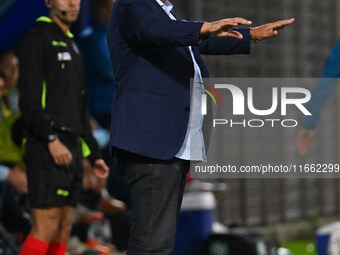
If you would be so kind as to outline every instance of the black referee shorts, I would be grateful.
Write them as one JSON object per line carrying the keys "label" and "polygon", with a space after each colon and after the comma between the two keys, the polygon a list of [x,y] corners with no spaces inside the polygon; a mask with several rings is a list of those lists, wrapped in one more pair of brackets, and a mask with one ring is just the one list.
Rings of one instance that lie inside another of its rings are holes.
{"label": "black referee shorts", "polygon": [[77,205],[82,187],[83,167],[81,147],[77,138],[72,134],[62,133],[57,135],[61,141],[70,151],[73,157],[71,165],[67,167],[56,165],[48,149],[48,145],[34,137],[28,137],[26,143],[24,159],[26,164],[28,184],[28,195],[31,207],[34,208],[59,207],[69,206],[74,207]]}

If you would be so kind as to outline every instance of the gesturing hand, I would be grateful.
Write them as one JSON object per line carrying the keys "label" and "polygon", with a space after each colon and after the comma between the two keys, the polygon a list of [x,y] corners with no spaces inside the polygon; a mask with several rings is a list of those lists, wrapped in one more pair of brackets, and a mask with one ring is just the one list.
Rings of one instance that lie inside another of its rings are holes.
{"label": "gesturing hand", "polygon": [[57,138],[57,139],[52,142],[51,141],[48,145],[48,148],[52,157],[57,165],[65,166],[69,166],[71,164],[72,160],[72,155],[71,153],[65,145]]}
{"label": "gesturing hand", "polygon": [[211,35],[219,37],[234,37],[239,39],[243,38],[242,34],[236,31],[232,30],[233,27],[240,25],[250,25],[253,23],[250,21],[246,20],[242,18],[227,18],[229,19],[225,19],[218,21],[210,23],[206,22],[202,26],[200,34],[203,35],[207,35],[207,36]]}
{"label": "gesturing hand", "polygon": [[295,20],[293,17],[292,19],[279,21],[259,26],[251,29],[251,35],[253,40],[261,40],[275,36],[279,35],[278,34],[278,31],[288,25],[292,24]]}

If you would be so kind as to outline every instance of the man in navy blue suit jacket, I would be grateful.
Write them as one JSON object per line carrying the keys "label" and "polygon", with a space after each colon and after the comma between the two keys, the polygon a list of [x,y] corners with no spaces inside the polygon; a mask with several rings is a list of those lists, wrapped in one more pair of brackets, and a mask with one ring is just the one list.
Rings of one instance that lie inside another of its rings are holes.
{"label": "man in navy blue suit jacket", "polygon": [[[250,53],[250,40],[260,40],[277,35],[279,29],[286,25],[291,24],[294,20],[281,21],[250,29],[231,29],[239,25],[250,25],[251,22],[241,18],[226,19],[211,23],[183,21],[177,19],[172,11],[172,4],[167,0],[117,0],[112,10],[108,28],[108,43],[112,60],[116,89],[112,111],[111,138],[110,142],[118,164],[124,172],[130,186],[131,200],[134,212],[134,219],[128,251],[129,255],[142,255],[146,254],[169,255],[173,247],[177,221],[190,160],[205,160],[205,148],[201,129],[203,117],[198,113],[190,99],[197,100],[196,105],[200,105],[198,93],[190,90],[190,77],[199,82],[205,77],[208,77],[208,70],[199,54],[221,55],[242,54]],[[193,144],[189,140],[198,142]]]}

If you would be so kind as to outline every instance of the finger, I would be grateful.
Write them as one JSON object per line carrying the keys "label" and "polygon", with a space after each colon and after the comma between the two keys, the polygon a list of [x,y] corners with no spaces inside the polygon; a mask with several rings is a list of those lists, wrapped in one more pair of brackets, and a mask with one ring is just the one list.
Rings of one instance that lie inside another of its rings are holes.
{"label": "finger", "polygon": [[278,35],[278,31],[276,30],[271,30],[267,31],[265,38],[267,38],[274,37]]}
{"label": "finger", "polygon": [[55,160],[56,164],[61,166],[64,165],[63,160],[64,162],[62,155],[58,155],[60,156],[57,156]]}
{"label": "finger", "polygon": [[56,165],[60,165],[59,158],[58,157],[54,157],[53,159]]}
{"label": "finger", "polygon": [[272,24],[274,24],[282,26],[283,25],[287,25],[291,24],[296,20],[294,19],[288,19],[290,20],[285,20],[277,21]]}
{"label": "finger", "polygon": [[274,25],[272,29],[275,30],[280,30],[286,27],[288,25]]}
{"label": "finger", "polygon": [[238,18],[233,18],[232,21],[238,24],[243,25],[251,25],[252,23],[252,22],[243,18],[237,17]]}
{"label": "finger", "polygon": [[64,156],[66,166],[69,166],[70,165],[72,161],[72,157],[71,153],[69,153],[65,154],[65,158]]}
{"label": "finger", "polygon": [[243,35],[240,33],[236,31],[230,30],[230,31],[222,33],[222,37],[233,37],[239,39],[243,39]]}
{"label": "finger", "polygon": [[110,170],[109,169],[105,162],[103,161],[101,161],[98,166],[101,168],[99,169],[103,169],[101,170],[106,172]]}
{"label": "finger", "polygon": [[279,28],[284,27],[291,24],[296,20],[294,19],[290,19],[288,20],[278,21],[273,23],[273,25],[275,28]]}
{"label": "finger", "polygon": [[100,178],[106,178],[108,176],[109,172],[109,168],[104,161],[99,161],[97,165],[96,163],[96,167],[98,171],[97,172],[97,176]]}
{"label": "finger", "polygon": [[107,178],[109,174],[109,172],[107,171],[103,171],[102,178],[103,179]]}
{"label": "finger", "polygon": [[238,23],[229,21],[227,22],[223,22],[222,25],[221,25],[223,29],[230,29],[238,25]]}
{"label": "finger", "polygon": [[100,167],[96,167],[95,169],[95,173],[97,177],[102,179],[107,177],[108,175],[108,171],[106,171],[102,168]]}
{"label": "finger", "polygon": [[67,161],[68,165],[70,165],[72,161],[73,158],[71,153],[69,151],[67,154]]}
{"label": "finger", "polygon": [[60,159],[59,162],[60,160],[60,165],[65,166],[67,166],[67,158],[65,154],[64,154],[62,155],[61,155]]}
{"label": "finger", "polygon": [[288,25],[289,24],[291,24],[295,22],[295,18],[290,18],[292,19],[283,20],[284,23]]}
{"label": "finger", "polygon": [[104,167],[103,165],[104,171],[109,172],[109,168],[104,162]]}
{"label": "finger", "polygon": [[275,27],[272,29],[276,31],[284,29],[286,27],[284,26],[280,27]]}
{"label": "finger", "polygon": [[63,156],[63,166],[69,166],[71,163],[72,156],[70,152],[68,151],[64,153]]}

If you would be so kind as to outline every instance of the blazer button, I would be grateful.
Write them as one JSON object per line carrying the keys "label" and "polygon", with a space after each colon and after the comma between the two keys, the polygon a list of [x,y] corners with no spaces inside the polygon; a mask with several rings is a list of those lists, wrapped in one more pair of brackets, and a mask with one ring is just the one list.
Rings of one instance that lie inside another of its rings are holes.
{"label": "blazer button", "polygon": [[190,107],[185,107],[184,110],[186,112],[190,111]]}

